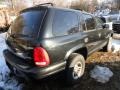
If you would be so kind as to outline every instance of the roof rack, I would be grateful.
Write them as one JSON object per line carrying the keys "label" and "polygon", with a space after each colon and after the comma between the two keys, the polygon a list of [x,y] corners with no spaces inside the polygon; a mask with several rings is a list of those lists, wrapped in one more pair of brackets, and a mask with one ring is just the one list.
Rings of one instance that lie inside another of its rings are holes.
{"label": "roof rack", "polygon": [[54,6],[54,4],[52,3],[41,3],[43,4],[39,4],[34,7],[41,6],[46,6],[51,5],[49,6]]}
{"label": "roof rack", "polygon": [[[75,10],[79,10],[81,11],[83,10],[79,8],[75,8]],[[73,7],[73,9],[74,9],[74,8]]]}

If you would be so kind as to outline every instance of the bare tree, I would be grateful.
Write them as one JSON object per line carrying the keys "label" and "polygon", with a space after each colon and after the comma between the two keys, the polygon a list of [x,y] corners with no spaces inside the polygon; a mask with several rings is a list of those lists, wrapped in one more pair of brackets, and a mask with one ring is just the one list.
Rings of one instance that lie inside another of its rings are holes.
{"label": "bare tree", "polygon": [[115,0],[116,5],[118,10],[120,9],[120,0]]}
{"label": "bare tree", "polygon": [[14,6],[13,0],[9,0],[11,1],[11,5],[13,9],[15,9]]}

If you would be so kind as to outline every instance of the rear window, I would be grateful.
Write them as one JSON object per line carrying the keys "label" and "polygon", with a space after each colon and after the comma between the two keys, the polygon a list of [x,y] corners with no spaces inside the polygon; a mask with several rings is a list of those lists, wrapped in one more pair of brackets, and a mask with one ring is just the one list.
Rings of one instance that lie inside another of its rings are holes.
{"label": "rear window", "polygon": [[37,10],[33,10],[35,11],[31,11],[25,12],[18,16],[14,22],[12,24],[10,28],[11,30],[10,29],[11,32],[9,33],[16,35],[24,35],[28,36],[33,37],[37,35],[38,35],[39,29],[40,29],[40,25],[41,25],[45,14],[45,10],[40,10],[42,11],[38,10],[40,11]]}

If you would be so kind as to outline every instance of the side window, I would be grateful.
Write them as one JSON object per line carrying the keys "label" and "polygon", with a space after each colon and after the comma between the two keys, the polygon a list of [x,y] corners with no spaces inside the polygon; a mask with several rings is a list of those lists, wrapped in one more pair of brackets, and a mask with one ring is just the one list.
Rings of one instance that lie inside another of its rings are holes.
{"label": "side window", "polygon": [[105,23],[106,23],[106,19],[103,17],[101,17],[101,20]]}
{"label": "side window", "polygon": [[85,21],[87,30],[91,30],[95,29],[95,22],[94,18],[90,15],[88,14],[84,14],[83,16]]}
{"label": "side window", "polygon": [[101,26],[105,23],[99,18],[97,17],[95,18],[96,24],[97,27],[103,27]]}
{"label": "side window", "polygon": [[82,31],[86,31],[86,24],[83,18],[81,23]]}
{"label": "side window", "polygon": [[61,11],[56,11],[55,14],[53,22],[53,33],[55,36],[59,36],[73,34],[79,32],[79,28],[78,23],[79,25],[78,18],[77,14],[76,14],[72,12],[68,12],[64,11],[65,12]]}

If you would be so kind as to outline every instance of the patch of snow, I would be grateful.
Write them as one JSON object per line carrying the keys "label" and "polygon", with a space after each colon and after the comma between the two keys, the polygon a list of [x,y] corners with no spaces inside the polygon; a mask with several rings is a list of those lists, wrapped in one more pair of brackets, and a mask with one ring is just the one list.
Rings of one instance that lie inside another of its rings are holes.
{"label": "patch of snow", "polygon": [[5,60],[3,54],[3,50],[6,49],[5,39],[6,33],[2,33],[4,34],[0,34],[0,90],[21,90],[23,86],[23,84],[18,83],[18,81],[14,78],[16,77],[11,77],[9,76],[10,72],[10,71],[6,65]]}
{"label": "patch of snow", "polygon": [[93,70],[91,70],[90,74],[91,78],[92,78],[99,82],[104,83],[108,82],[113,75],[113,73],[109,68],[105,67],[103,67],[96,65]]}

